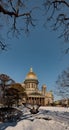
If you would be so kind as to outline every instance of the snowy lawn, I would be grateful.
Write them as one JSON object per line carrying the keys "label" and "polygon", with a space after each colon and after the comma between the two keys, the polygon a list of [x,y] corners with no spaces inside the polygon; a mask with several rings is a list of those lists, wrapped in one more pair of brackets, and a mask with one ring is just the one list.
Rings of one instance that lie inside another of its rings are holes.
{"label": "snowy lawn", "polygon": [[23,111],[24,114],[23,115],[21,118],[21,120],[17,122],[10,122],[4,123],[0,123],[0,130],[69,130],[69,108],[57,107],[40,107],[39,112],[40,113],[35,114],[31,114],[28,109],[24,108]]}

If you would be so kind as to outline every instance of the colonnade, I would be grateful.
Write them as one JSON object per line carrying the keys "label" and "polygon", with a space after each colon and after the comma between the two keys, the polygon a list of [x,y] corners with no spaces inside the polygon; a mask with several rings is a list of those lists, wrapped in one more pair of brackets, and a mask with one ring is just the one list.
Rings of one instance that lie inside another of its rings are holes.
{"label": "colonnade", "polygon": [[44,103],[44,97],[28,97],[27,99],[27,103],[33,104],[42,105],[43,107]]}

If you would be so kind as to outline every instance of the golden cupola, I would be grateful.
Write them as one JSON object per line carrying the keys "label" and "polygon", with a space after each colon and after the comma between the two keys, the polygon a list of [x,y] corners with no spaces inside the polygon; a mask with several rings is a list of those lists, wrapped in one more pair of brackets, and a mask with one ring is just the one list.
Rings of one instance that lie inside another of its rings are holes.
{"label": "golden cupola", "polygon": [[31,80],[29,79],[33,80],[37,80],[37,77],[35,73],[34,73],[32,68],[30,68],[30,70],[26,77],[26,80]]}

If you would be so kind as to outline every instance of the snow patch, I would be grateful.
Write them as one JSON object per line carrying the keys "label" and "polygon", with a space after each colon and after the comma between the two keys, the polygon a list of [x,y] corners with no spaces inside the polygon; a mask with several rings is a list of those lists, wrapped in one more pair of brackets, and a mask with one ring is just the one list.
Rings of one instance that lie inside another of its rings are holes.
{"label": "snow patch", "polygon": [[[14,121],[11,126],[9,123],[9,121],[7,127],[5,123],[2,124],[2,128],[0,125],[0,129],[3,130],[69,130],[69,108],[57,107],[40,107],[39,112],[40,113],[35,114],[31,114],[26,108],[26,112],[24,109],[25,114],[24,112],[23,117],[21,120],[22,121],[20,121],[14,125],[13,126]],[[1,126],[1,122],[0,124]]]}

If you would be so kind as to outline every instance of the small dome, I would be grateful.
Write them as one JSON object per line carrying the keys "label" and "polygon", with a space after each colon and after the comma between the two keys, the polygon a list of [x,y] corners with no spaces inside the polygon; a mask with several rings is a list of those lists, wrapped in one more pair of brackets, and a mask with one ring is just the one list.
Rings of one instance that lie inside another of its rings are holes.
{"label": "small dome", "polygon": [[42,88],[46,88],[46,85],[44,84],[43,83]]}
{"label": "small dome", "polygon": [[27,80],[32,79],[37,80],[37,77],[35,73],[34,73],[32,68],[30,68],[30,72],[27,74],[26,79]]}

